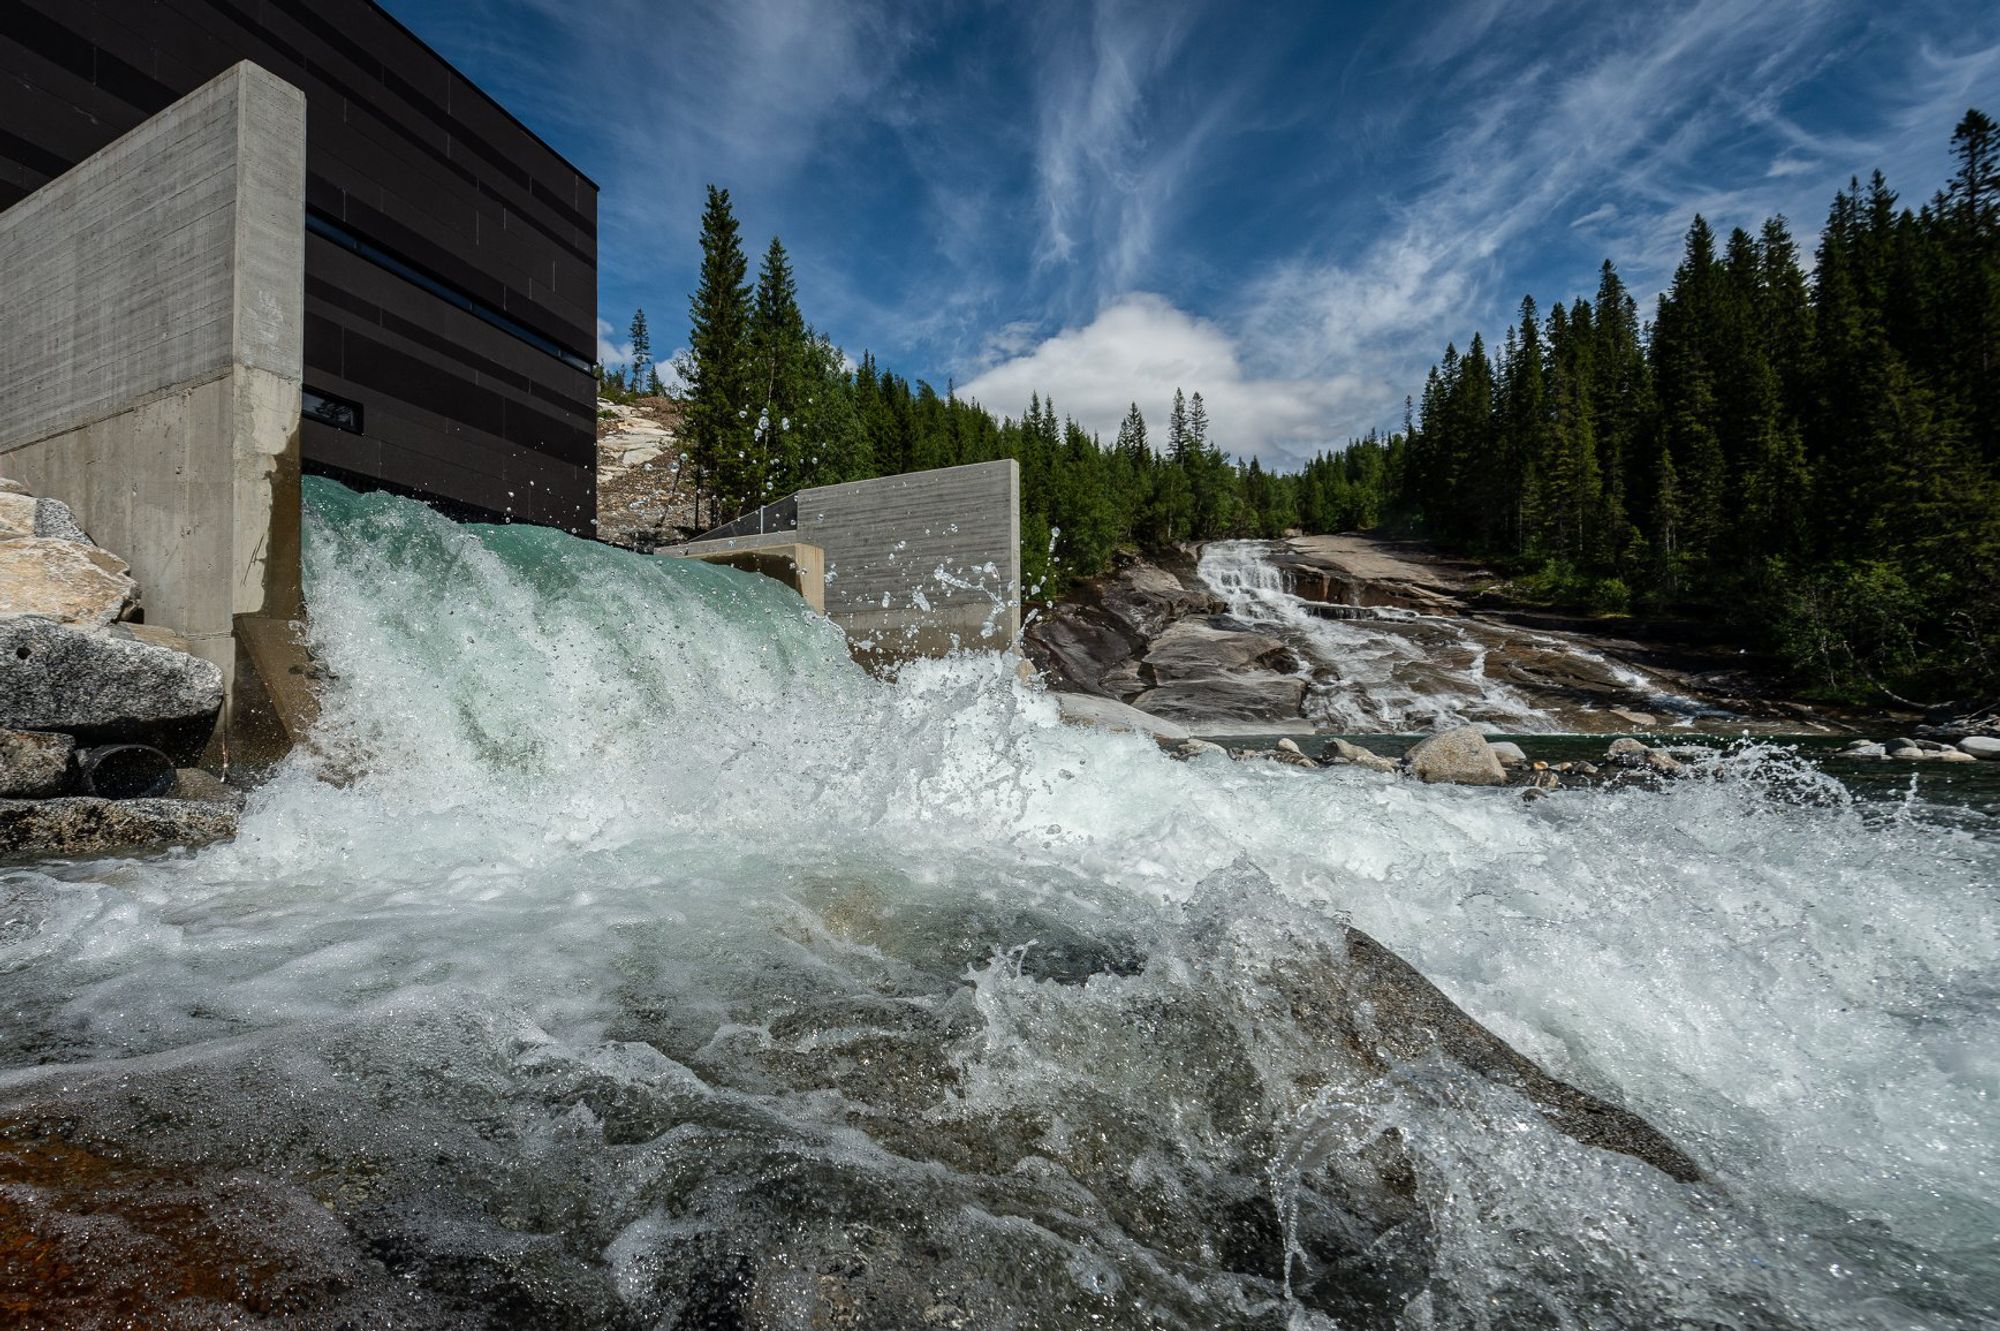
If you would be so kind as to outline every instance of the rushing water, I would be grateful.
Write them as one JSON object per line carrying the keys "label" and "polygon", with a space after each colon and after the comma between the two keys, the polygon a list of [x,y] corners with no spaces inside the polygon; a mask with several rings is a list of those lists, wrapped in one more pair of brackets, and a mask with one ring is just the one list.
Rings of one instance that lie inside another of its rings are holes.
{"label": "rushing water", "polygon": [[1283,571],[1270,560],[1268,541],[1224,541],[1205,544],[1197,570],[1238,621],[1281,638],[1301,654],[1308,683],[1306,714],[1321,729],[1341,733],[1426,733],[1441,727],[1470,723],[1527,733],[1567,730],[1592,707],[1531,696],[1492,673],[1489,662],[1497,650],[1555,659],[1564,676],[1589,682],[1619,704],[1687,723],[1698,717],[1723,715],[1673,691],[1641,670],[1560,635],[1386,606],[1341,608],[1340,618],[1292,593]]}
{"label": "rushing water", "polygon": [[[2000,1313],[1995,899],[2000,840],[1921,801],[1859,805],[1808,766],[1756,749],[1718,760],[1729,779],[1544,798],[1213,758],[1174,763],[1142,738],[1073,729],[998,656],[917,664],[888,684],[852,668],[835,633],[774,583],[690,563],[635,557],[531,528],[454,527],[411,503],[310,483],[307,538],[314,641],[331,679],[320,749],[254,793],[238,840],[197,853],[0,871],[0,1318],[39,1269],[47,1324],[584,1327],[1988,1327]],[[1362,1078],[1270,981],[1325,964],[1342,920],[1371,932],[1551,1072],[1645,1114],[1701,1164],[1710,1181],[1690,1185],[1557,1134],[1521,1097],[1434,1056]]]}

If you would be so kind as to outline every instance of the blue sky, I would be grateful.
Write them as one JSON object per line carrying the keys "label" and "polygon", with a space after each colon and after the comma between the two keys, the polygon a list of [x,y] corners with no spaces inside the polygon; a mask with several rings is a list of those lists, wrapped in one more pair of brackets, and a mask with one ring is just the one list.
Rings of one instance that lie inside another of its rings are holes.
{"label": "blue sky", "polygon": [[1107,438],[1130,400],[1160,423],[1177,384],[1205,393],[1218,443],[1281,464],[1395,420],[1446,341],[1501,329],[1526,291],[1543,301],[1589,293],[1607,256],[1647,304],[1669,275],[1687,222],[1699,210],[1722,230],[1785,212],[1808,253],[1832,193],[1876,166],[1914,204],[1948,177],[1950,129],[1969,104],[2000,116],[2000,4],[1813,0],[1590,4],[1489,0],[1429,4],[1110,2],[644,0],[387,0],[389,8],[600,183],[600,355],[617,360],[632,308],[645,306],[661,356],[684,343],[704,184],[730,189],[753,263],[774,232],[793,255],[806,316],[848,350],[1016,416],[1036,389]]}

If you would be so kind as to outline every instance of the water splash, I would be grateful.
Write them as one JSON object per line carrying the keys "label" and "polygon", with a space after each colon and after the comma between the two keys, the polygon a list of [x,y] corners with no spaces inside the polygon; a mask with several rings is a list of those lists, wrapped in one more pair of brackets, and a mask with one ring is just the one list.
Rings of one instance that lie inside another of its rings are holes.
{"label": "water splash", "polygon": [[[1528,806],[1502,791],[1421,787],[1356,771],[1166,759],[1145,739],[1072,729],[996,655],[915,664],[889,683],[855,670],[836,634],[775,583],[683,561],[644,559],[531,528],[454,527],[411,503],[311,482],[307,545],[315,646],[332,673],[322,748],[255,793],[238,841],[194,854],[0,870],[0,1203],[38,1235],[91,1234],[93,1279],[142,1299],[196,1298],[211,1267],[253,1287],[262,1305],[366,1325],[1264,1327],[1981,1327],[1995,1320],[1996,891],[2000,846],[1925,809],[1853,805],[1782,751],[1749,748],[1713,761],[1728,774],[1651,791],[1565,792]],[[1556,1133],[1515,1093],[1433,1058],[1369,1076],[1288,1000],[1348,920],[1399,951],[1478,1018],[1557,1075],[1644,1112],[1715,1179],[1694,1188]]]}

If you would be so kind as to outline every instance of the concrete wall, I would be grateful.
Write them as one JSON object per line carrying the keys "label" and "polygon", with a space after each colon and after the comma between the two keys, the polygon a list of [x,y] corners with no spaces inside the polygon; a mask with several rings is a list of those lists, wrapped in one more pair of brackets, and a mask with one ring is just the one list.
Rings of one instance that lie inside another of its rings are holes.
{"label": "concrete wall", "polygon": [[233,619],[238,614],[292,615],[298,611],[298,448],[303,314],[305,103],[298,90],[246,62],[231,68],[0,215],[0,473],[67,502],[96,541],[127,559],[141,588],[147,621],[177,629],[227,672],[234,671]]}
{"label": "concrete wall", "polygon": [[809,489],[741,522],[764,532],[698,541],[670,552],[691,554],[768,546],[780,528],[825,552],[825,612],[845,630],[857,656],[868,662],[941,655],[956,649],[1001,650],[1011,647],[1020,629],[1019,464],[1003,460]]}
{"label": "concrete wall", "polygon": [[819,547],[778,536],[766,538],[759,542],[711,542],[665,549],[657,552],[666,556],[693,559],[763,575],[785,583],[797,591],[810,610],[825,613],[825,556]]}

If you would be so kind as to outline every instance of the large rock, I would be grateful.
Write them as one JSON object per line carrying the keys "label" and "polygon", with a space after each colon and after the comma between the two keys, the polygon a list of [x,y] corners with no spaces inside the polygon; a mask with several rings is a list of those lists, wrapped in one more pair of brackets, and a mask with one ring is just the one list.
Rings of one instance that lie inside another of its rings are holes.
{"label": "large rock", "polygon": [[1632,1156],[1685,1183],[1704,1177],[1696,1163],[1642,1117],[1555,1078],[1465,1013],[1415,968],[1364,932],[1345,929],[1345,957],[1327,957],[1325,966],[1279,966],[1276,985],[1302,1028],[1343,1048],[1359,1065],[1384,1077],[1400,1063],[1419,1060],[1436,1050],[1483,1078],[1517,1091],[1532,1102],[1553,1128],[1586,1145]]}
{"label": "large rock", "polygon": [[1410,772],[1424,782],[1481,785],[1504,785],[1507,779],[1501,762],[1478,726],[1464,725],[1426,738],[1410,749],[1406,757]]}
{"label": "large rock", "polygon": [[72,737],[58,733],[0,729],[0,797],[11,798],[48,796],[60,793],[68,783],[75,742]]}
{"label": "large rock", "polygon": [[90,855],[162,844],[199,845],[235,835],[238,812],[227,803],[172,799],[111,800],[92,797],[65,797],[45,800],[0,800],[0,855]]}
{"label": "large rock", "polygon": [[1186,727],[1102,696],[1059,692],[1054,694],[1064,721],[1073,724],[1093,726],[1114,731],[1131,731],[1146,734],[1160,740],[1186,741],[1192,734]]}
{"label": "large rock", "polygon": [[97,547],[58,537],[30,536],[0,540],[0,615],[43,615],[105,625],[115,623],[137,603],[138,592],[124,561]]}
{"label": "large rock", "polygon": [[10,478],[0,477],[0,494],[25,495],[32,495],[31,490],[23,483]]}
{"label": "large rock", "polygon": [[2000,737],[1984,736],[1969,736],[1958,741],[1957,747],[1960,751],[1980,760],[2000,761]]}
{"label": "large rock", "polygon": [[135,741],[153,744],[183,762],[191,762],[208,739],[223,698],[222,674],[218,666],[167,644],[171,635],[131,625],[92,626],[37,616],[0,616],[0,728],[64,731],[90,742]]}

